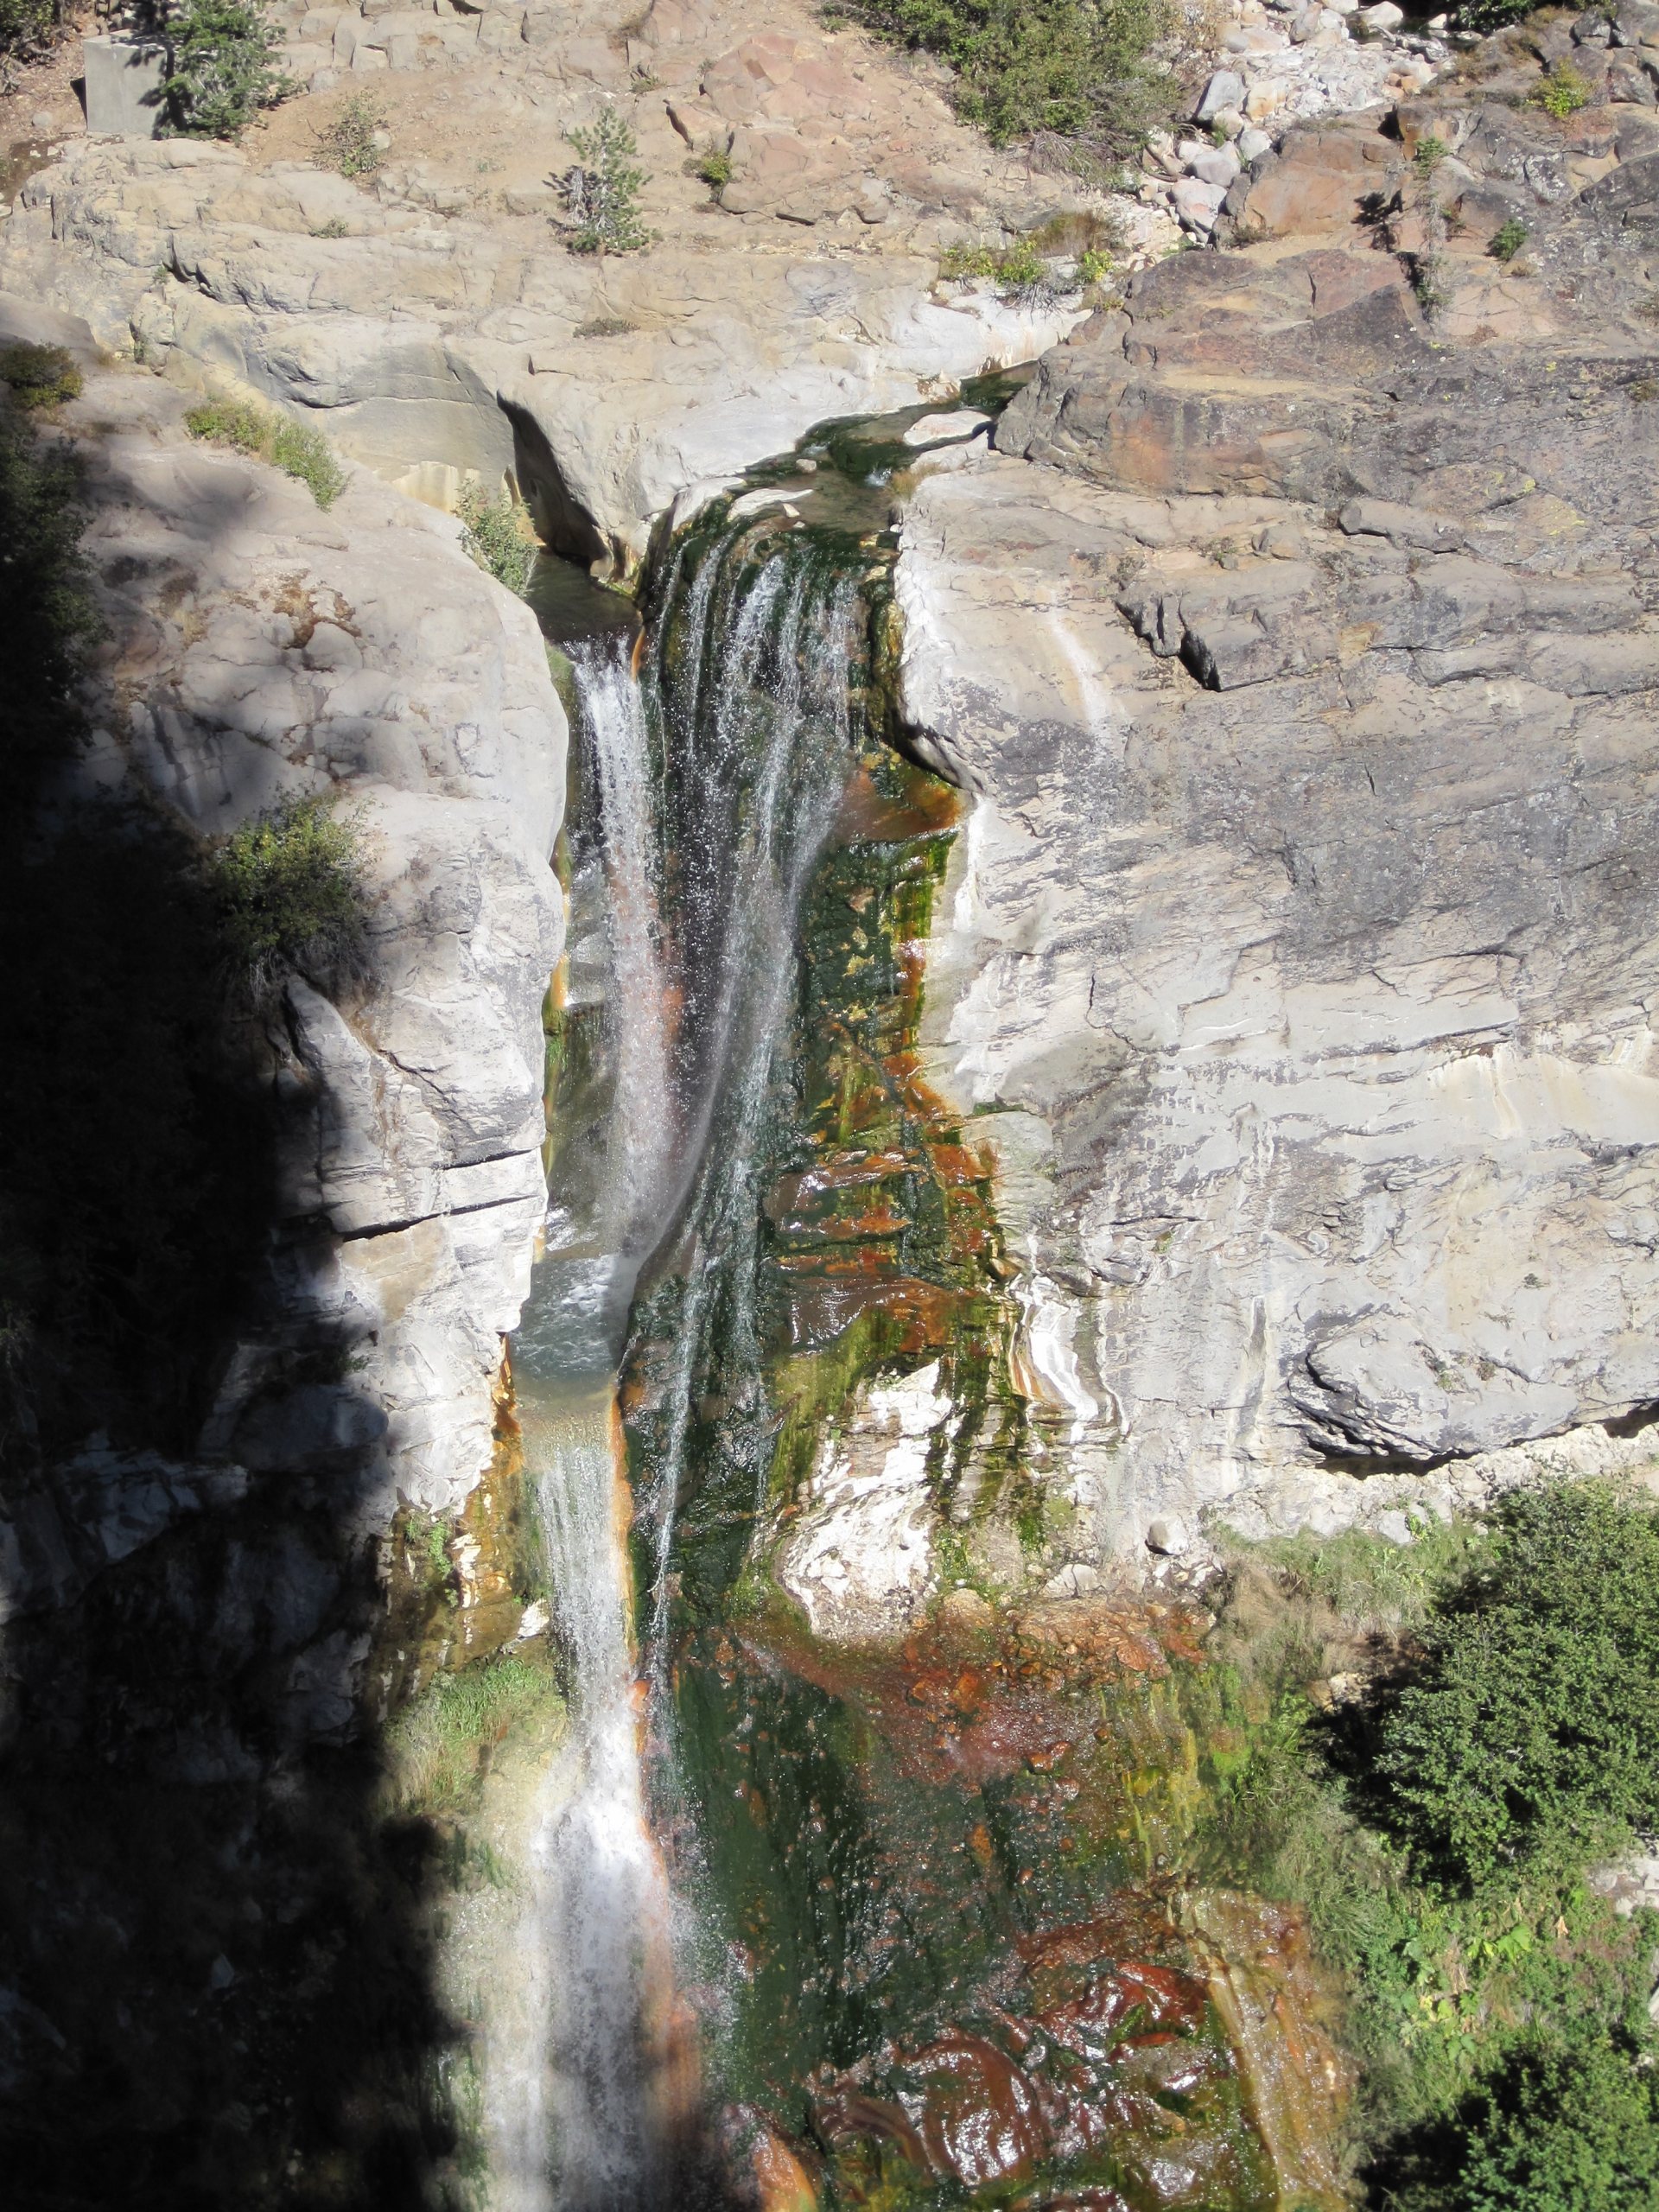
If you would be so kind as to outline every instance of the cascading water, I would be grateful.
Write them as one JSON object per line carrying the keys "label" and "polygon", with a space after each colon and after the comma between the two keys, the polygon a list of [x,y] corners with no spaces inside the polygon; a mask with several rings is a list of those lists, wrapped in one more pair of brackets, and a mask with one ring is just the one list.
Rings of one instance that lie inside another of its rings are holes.
{"label": "cascading water", "polygon": [[668,1889],[645,1818],[613,1389],[627,1302],[640,1266],[667,1234],[676,1240],[684,1301],[665,1411],[672,1440],[649,1503],[654,1562],[643,1643],[648,1707],[660,1754],[667,1726],[664,1678],[671,1547],[699,1341],[716,1290],[752,1273],[759,1204],[753,1168],[775,1037],[788,1000],[793,917],[847,775],[848,682],[857,592],[844,568],[775,516],[731,526],[717,516],[677,546],[639,676],[622,641],[578,645],[573,655],[590,818],[576,829],[603,868],[608,1084],[600,1188],[550,1212],[550,1243],[513,1353],[518,1403],[570,1676],[573,1734],[542,1789],[519,1953],[525,1989],[489,2067],[490,2135],[505,2212],[637,2212],[686,2202],[684,2152],[671,2144],[691,2101],[677,2060]]}

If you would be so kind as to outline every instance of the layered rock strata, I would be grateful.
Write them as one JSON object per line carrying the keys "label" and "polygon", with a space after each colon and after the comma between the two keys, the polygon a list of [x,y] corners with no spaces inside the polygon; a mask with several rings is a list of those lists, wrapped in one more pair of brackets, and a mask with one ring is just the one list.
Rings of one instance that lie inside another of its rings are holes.
{"label": "layered rock strata", "polygon": [[[904,524],[905,700],[922,740],[976,796],[928,972],[936,1079],[999,1145],[1032,1300],[1037,1387],[1071,1416],[1067,1473],[1108,1549],[1184,1551],[1205,1510],[1262,1527],[1370,1518],[1404,1535],[1403,1504],[1504,1478],[1531,1455],[1611,1463],[1659,1395],[1654,1323],[1659,1107],[1645,861],[1659,797],[1659,612],[1653,597],[1659,428],[1651,305],[1659,264],[1659,165],[1649,111],[1614,102],[1558,122],[1463,88],[1400,114],[1397,137],[1363,122],[1289,137],[1229,198],[1242,251],[1169,261],[1048,358],[998,428],[995,454],[924,484]],[[1525,254],[1486,252],[1497,202],[1525,213]]]}

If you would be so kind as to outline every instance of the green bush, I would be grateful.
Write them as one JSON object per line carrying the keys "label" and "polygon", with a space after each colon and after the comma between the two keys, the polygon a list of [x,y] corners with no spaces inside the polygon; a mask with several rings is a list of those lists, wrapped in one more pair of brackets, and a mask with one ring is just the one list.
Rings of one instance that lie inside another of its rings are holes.
{"label": "green bush", "polygon": [[233,139],[238,137],[259,112],[276,104],[294,88],[272,58],[283,40],[261,0],[184,0],[166,24],[170,67],[163,91],[166,111],[162,127],[163,134]]}
{"label": "green bush", "polygon": [[1586,79],[1568,61],[1560,60],[1546,73],[1532,97],[1532,103],[1559,120],[1565,120],[1582,109],[1588,102],[1591,89]]}
{"label": "green bush", "polygon": [[319,507],[327,509],[345,487],[347,479],[320,431],[245,401],[213,399],[188,410],[184,421],[191,436],[264,459],[309,487]]}
{"label": "green bush", "polygon": [[1625,1502],[1603,1485],[1565,1485],[1508,1500],[1501,1510],[1491,1556],[1425,1635],[1422,1665],[1380,1718],[1377,1775],[1389,1793],[1388,1818],[1426,1864],[1471,1889],[1529,1867],[1560,1868],[1618,1847],[1631,1827],[1659,1821],[1659,1510]]}
{"label": "green bush", "polygon": [[368,959],[359,835],[354,822],[334,816],[322,797],[292,798],[234,831],[211,857],[209,876],[221,911],[227,950],[257,1000],[268,995],[284,972],[297,971],[324,990],[334,991],[367,975]]}
{"label": "green bush", "polygon": [[499,499],[492,499],[480,483],[473,482],[463,487],[457,506],[464,527],[463,543],[471,558],[512,592],[522,595],[527,588],[537,544],[527,507],[504,491]]}
{"label": "green bush", "polygon": [[710,141],[701,153],[691,157],[686,164],[687,171],[709,187],[713,199],[718,203],[734,174],[734,165],[730,151],[716,141]]}
{"label": "green bush", "polygon": [[652,232],[642,224],[638,207],[638,194],[646,173],[633,162],[637,147],[633,133],[615,111],[607,108],[592,127],[575,127],[566,135],[581,160],[563,179],[561,187],[573,226],[568,240],[572,251],[599,255],[641,251],[651,243]]}
{"label": "green bush", "polygon": [[1174,81],[1154,62],[1152,49],[1171,24],[1166,0],[843,0],[839,11],[909,47],[939,55],[957,71],[955,104],[964,118],[979,125],[996,145],[1049,132],[1110,155],[1137,146],[1149,126],[1166,113],[1175,95]]}
{"label": "green bush", "polygon": [[272,430],[269,451],[271,461],[287,474],[308,486],[319,508],[327,509],[346,486],[346,477],[321,433],[312,427],[278,417]]}
{"label": "green bush", "polygon": [[1399,2147],[1384,2166],[1389,2202],[1401,2212],[1652,2212],[1659,2203],[1659,2121],[1653,2072],[1610,2041],[1584,2040],[1570,2045],[1535,2037],[1522,2044],[1460,2104],[1453,2118]]}
{"label": "green bush", "polygon": [[1413,157],[1415,168],[1422,175],[1430,175],[1448,156],[1451,150],[1448,145],[1436,136],[1429,135],[1420,141]]}
{"label": "green bush", "polygon": [[385,154],[375,139],[385,125],[385,112],[368,93],[353,93],[346,99],[326,125],[315,135],[320,158],[341,175],[349,178],[367,178],[376,174],[383,164]]}
{"label": "green bush", "polygon": [[1505,264],[1514,260],[1524,245],[1529,235],[1528,226],[1518,219],[1512,217],[1506,220],[1495,233],[1489,245],[1488,251],[1494,257]]}
{"label": "green bush", "polygon": [[63,26],[62,0],[0,0],[0,67],[35,58],[52,44]]}
{"label": "green bush", "polygon": [[20,342],[0,347],[0,381],[9,386],[17,406],[31,410],[56,405],[79,397],[84,386],[81,372],[67,352],[60,346]]}
{"label": "green bush", "polygon": [[939,265],[940,278],[952,282],[994,281],[1004,300],[1029,300],[1046,291],[1061,289],[1046,260],[1033,239],[1022,239],[1005,248],[959,245],[944,249]]}

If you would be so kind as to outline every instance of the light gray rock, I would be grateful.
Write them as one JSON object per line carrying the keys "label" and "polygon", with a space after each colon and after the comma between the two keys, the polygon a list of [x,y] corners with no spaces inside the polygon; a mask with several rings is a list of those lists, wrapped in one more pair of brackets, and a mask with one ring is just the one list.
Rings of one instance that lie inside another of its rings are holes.
{"label": "light gray rock", "polygon": [[[1613,661],[1642,658],[1649,632],[1622,577],[1591,569],[1562,601],[1532,596],[1544,579],[1333,532],[1319,512],[1294,509],[1309,562],[1256,556],[1284,502],[1113,492],[995,457],[921,486],[907,515],[899,573],[906,711],[976,799],[942,899],[926,999],[933,1077],[1003,1154],[1009,1243],[1042,1279],[1050,1399],[1070,1422],[1055,1478],[1094,1513],[1104,1548],[1127,1553],[1161,1521],[1266,1513],[1272,1525],[1374,1523],[1433,1491],[1380,1491],[1354,1469],[1452,1463],[1501,1471],[1564,1430],[1594,1439],[1659,1395],[1659,1069],[1645,982],[1656,947],[1649,913],[1603,887],[1637,877],[1659,789],[1654,721]],[[1352,628],[1359,607],[1398,606],[1409,560],[1426,613],[1441,566],[1464,623],[1511,625],[1523,680],[1437,686],[1429,631]],[[1374,546],[1375,597],[1351,565],[1333,603],[1325,561],[1342,543]],[[1193,549],[1226,543],[1240,565],[1217,569]]]}
{"label": "light gray rock", "polygon": [[1243,110],[1245,102],[1246,88],[1243,78],[1233,70],[1218,70],[1210,79],[1195,112],[1196,121],[1207,123],[1224,109]]}
{"label": "light gray rock", "polygon": [[162,43],[118,35],[89,37],[82,40],[82,62],[86,126],[89,135],[154,138],[162,115],[162,89],[166,77],[167,49]]}
{"label": "light gray rock", "polygon": [[[312,411],[340,449],[417,496],[452,503],[462,474],[515,472],[550,543],[581,558],[625,570],[642,558],[653,524],[689,483],[731,473],[790,446],[817,421],[952,398],[967,377],[1033,358],[1084,319],[1078,299],[1004,302],[988,288],[934,289],[937,252],[787,256],[665,242],[644,257],[596,263],[469,212],[454,214],[457,188],[404,171],[397,203],[372,200],[344,180],[283,166],[256,171],[237,149],[168,140],[150,145],[79,143],[27,184],[0,234],[0,285],[86,316],[101,344],[124,353],[137,340],[149,359]],[[593,323],[621,325],[620,335],[578,337]],[[349,236],[312,235],[338,220]]]}
{"label": "light gray rock", "polygon": [[[331,1473],[369,1524],[382,1526],[400,1497],[436,1512],[455,1508],[487,1466],[502,1339],[516,1323],[543,1206],[541,1003],[561,945],[563,908],[548,861],[563,799],[565,729],[534,616],[466,557],[454,521],[386,490],[360,470],[327,514],[295,480],[181,435],[182,399],[148,377],[92,366],[84,397],[63,419],[81,448],[90,521],[85,542],[107,629],[103,697],[82,772],[91,790],[141,789],[211,837],[294,793],[330,793],[359,823],[369,904],[372,982],[337,1005],[298,976],[270,1033],[271,1084],[288,1101],[276,1212],[286,1226],[271,1245],[258,1297],[199,1446],[205,1460]],[[350,1378],[338,1384],[294,1380],[319,1342],[348,1357]],[[0,302],[0,327],[29,329],[28,304]]]}

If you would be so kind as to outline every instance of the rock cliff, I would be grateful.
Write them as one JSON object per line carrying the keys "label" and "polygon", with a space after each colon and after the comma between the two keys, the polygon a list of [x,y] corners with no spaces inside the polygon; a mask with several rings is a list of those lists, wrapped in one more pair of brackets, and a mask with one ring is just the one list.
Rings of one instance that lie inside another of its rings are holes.
{"label": "rock cliff", "polygon": [[[1403,1502],[1503,1474],[1506,1452],[1567,1434],[1599,1464],[1659,1395],[1653,1306],[1658,1106],[1644,856],[1654,831],[1659,614],[1652,595],[1659,434],[1652,315],[1659,224],[1651,110],[1618,99],[1559,121],[1473,78],[1398,111],[1398,136],[1365,118],[1292,134],[1229,194],[1238,251],[1168,260],[1052,353],[1000,423],[995,455],[924,484],[906,516],[899,578],[907,713],[976,798],[929,969],[934,1062],[950,1096],[1001,1136],[1029,1281],[1051,1347],[1049,1390],[1074,1414],[1070,1471],[1109,1550],[1184,1547],[1204,1509],[1265,1526],[1398,1516]],[[1488,251],[1500,213],[1524,219],[1525,254]],[[1364,1479],[1445,1467],[1438,1484]]]}

